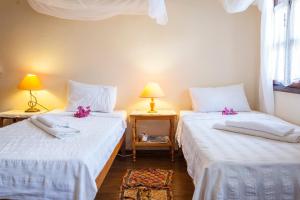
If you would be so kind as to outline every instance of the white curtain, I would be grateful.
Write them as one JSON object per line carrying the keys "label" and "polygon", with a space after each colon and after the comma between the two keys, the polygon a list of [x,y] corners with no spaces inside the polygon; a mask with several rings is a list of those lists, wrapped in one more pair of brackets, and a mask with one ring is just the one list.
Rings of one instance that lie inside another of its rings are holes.
{"label": "white curtain", "polygon": [[291,51],[290,49],[291,55],[291,59],[290,63],[291,67],[290,80],[292,82],[296,81],[300,81],[300,0],[294,0],[293,2],[292,0],[291,13],[290,39],[291,43],[290,42]]}
{"label": "white curtain", "polygon": [[221,0],[221,2],[222,2],[225,9],[228,13],[233,13],[245,11],[248,7],[254,3],[255,3],[255,0]]}
{"label": "white curtain", "polygon": [[272,56],[274,41],[274,2],[273,0],[260,0],[260,5],[262,14],[261,15],[261,47],[260,76],[259,99],[260,106],[260,110],[270,114],[274,114],[274,104],[273,81],[274,67],[272,64]]}
{"label": "white curtain", "polygon": [[164,0],[27,0],[30,6],[36,11],[40,13],[56,17],[65,19],[78,20],[100,20],[108,18],[113,16],[120,15],[149,15],[150,17],[155,19],[158,24],[164,25],[168,22],[168,18]]}
{"label": "white curtain", "polygon": [[286,59],[286,49],[287,27],[287,22],[286,22],[288,14],[289,4],[288,0],[284,0],[279,6],[278,4],[274,10],[274,45],[273,52],[272,50],[275,59],[273,59],[272,66],[274,66],[274,78],[275,80],[285,84],[285,69],[286,63],[285,65]]}
{"label": "white curtain", "polygon": [[300,81],[300,57],[299,59],[300,51],[300,0],[294,0],[290,2],[287,0],[281,0],[274,10],[274,24],[275,28],[274,30],[275,34],[274,39],[274,60],[273,65],[275,69],[274,78],[276,81],[286,86],[288,86],[294,82]]}

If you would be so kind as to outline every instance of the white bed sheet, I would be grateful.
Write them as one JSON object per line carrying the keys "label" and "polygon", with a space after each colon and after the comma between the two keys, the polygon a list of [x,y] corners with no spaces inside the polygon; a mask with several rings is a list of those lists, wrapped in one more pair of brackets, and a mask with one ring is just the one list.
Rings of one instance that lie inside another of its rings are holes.
{"label": "white bed sheet", "polygon": [[59,199],[66,200],[70,199],[83,200],[93,200],[97,192],[95,180],[109,158],[115,147],[123,135],[126,128],[126,113],[122,111],[111,113],[92,113],[90,117],[80,119],[72,117],[72,113],[64,112],[55,113],[63,120],[66,121],[73,127],[79,129],[81,133],[73,137],[62,139],[58,139],[46,133],[32,124],[29,119],[0,129],[0,198],[29,200],[36,199]]}
{"label": "white bed sheet", "polygon": [[300,143],[294,144],[234,133],[212,129],[212,124],[229,119],[243,119],[241,118],[254,119],[265,118],[279,120],[278,118],[268,115],[256,112],[247,112],[232,116],[222,116],[221,113],[197,113],[189,111],[183,111],[180,118],[176,135],[178,143],[182,148],[187,164],[189,175],[193,178],[195,189],[193,200],[230,200],[234,199],[247,200],[258,200],[262,199],[267,200],[277,200],[290,199],[296,200],[300,199]]}

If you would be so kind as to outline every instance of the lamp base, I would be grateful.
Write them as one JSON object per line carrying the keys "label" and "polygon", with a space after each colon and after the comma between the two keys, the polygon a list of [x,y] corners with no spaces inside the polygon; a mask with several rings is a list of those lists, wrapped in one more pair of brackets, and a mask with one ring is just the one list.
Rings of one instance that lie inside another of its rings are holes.
{"label": "lamp base", "polygon": [[36,108],[32,107],[30,109],[29,107],[26,111],[25,109],[25,112],[39,112],[40,110]]}
{"label": "lamp base", "polygon": [[29,90],[30,94],[30,101],[28,103],[28,107],[30,107],[26,110],[24,111],[27,112],[39,112],[40,110],[35,107],[38,103],[37,102],[37,98],[33,95],[31,90]]}
{"label": "lamp base", "polygon": [[159,111],[155,110],[149,110],[148,113],[157,113]]}
{"label": "lamp base", "polygon": [[150,105],[150,111],[149,109],[148,113],[157,113],[157,110],[155,108],[155,103],[154,98],[151,98]]}

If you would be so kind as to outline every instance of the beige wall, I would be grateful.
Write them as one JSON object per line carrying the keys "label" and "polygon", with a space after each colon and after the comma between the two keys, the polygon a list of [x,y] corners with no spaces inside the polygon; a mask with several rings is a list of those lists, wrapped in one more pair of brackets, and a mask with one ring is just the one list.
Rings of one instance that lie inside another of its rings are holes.
{"label": "beige wall", "polygon": [[281,118],[282,118],[290,122],[300,125],[300,108],[299,104],[300,100],[300,95],[298,94],[287,93],[281,92],[275,92],[275,114]]}
{"label": "beige wall", "polygon": [[[246,88],[247,96],[253,109],[257,107],[259,52],[259,26],[260,14],[256,8],[250,8],[247,12],[231,15],[225,12],[218,0],[166,0],[169,17],[169,22],[167,26],[159,26],[147,16],[120,16],[98,22],[84,22],[59,19],[39,14],[32,10],[24,0],[0,0],[0,64],[3,68],[3,72],[0,76],[0,111],[13,108],[25,108],[28,95],[25,91],[20,91],[16,88],[21,78],[27,73],[34,73],[40,75],[46,90],[35,92],[41,103],[50,108],[64,107],[66,99],[66,84],[68,79],[90,83],[109,84],[118,86],[118,97],[117,108],[129,111],[133,109],[144,109],[149,105],[138,97],[141,90],[148,81],[158,81],[165,92],[166,97],[161,99],[158,106],[162,108],[191,109],[191,103],[186,89],[193,86],[216,86],[243,82]],[[166,131],[167,124],[162,124],[165,128],[157,127],[155,131],[158,135]],[[149,131],[145,123],[140,130]]]}
{"label": "beige wall", "polygon": [[218,0],[166,0],[169,17],[169,22],[167,26],[159,26],[147,16],[120,16],[98,22],[85,22],[65,20],[39,14],[32,10],[24,0],[0,0],[0,63],[4,70],[0,78],[0,110],[26,107],[27,92],[16,90],[17,84],[26,73],[35,73],[41,76],[45,86],[45,91],[37,92],[40,102],[51,108],[64,107],[66,96],[66,80],[70,79],[90,83],[110,84],[118,86],[119,92],[117,108],[128,110],[147,106],[137,97],[147,81],[156,81],[160,83],[166,94],[165,98],[161,99],[160,107],[180,109],[189,109],[191,105],[186,88],[193,86],[212,86],[244,82],[246,87],[248,99],[254,109],[257,104],[257,88],[259,44],[259,20],[260,14],[254,6],[245,13],[230,15],[225,12]]}
{"label": "beige wall", "polygon": [[[193,86],[207,86],[228,84],[241,82],[245,83],[248,98],[253,108],[257,107],[259,36],[259,12],[253,7],[246,12],[232,15],[226,14],[217,0],[166,0],[170,21],[167,26],[160,26],[146,16],[121,16],[98,22],[81,22],[57,19],[36,13],[27,4],[25,0],[0,0],[0,111],[13,108],[26,108],[27,93],[16,89],[19,80],[27,73],[35,73],[41,75],[46,90],[36,93],[42,103],[51,108],[64,107],[66,99],[66,80],[71,79],[85,82],[117,85],[119,89],[118,108],[129,110],[137,108],[144,108],[148,105],[138,98],[139,93],[147,81],[156,81],[160,83],[167,96],[160,101],[160,106],[178,109],[190,109],[190,102],[187,92],[187,88]],[[275,92],[275,103],[276,115],[291,122],[300,124],[300,95],[279,92]],[[147,131],[147,126],[140,127]]]}

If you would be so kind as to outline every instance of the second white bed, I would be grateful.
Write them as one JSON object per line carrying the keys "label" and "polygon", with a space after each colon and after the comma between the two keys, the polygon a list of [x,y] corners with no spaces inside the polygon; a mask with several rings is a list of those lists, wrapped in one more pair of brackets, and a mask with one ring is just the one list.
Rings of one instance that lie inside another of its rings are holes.
{"label": "second white bed", "polygon": [[266,199],[264,200],[300,199],[300,143],[288,143],[235,133],[217,130],[211,128],[215,123],[222,122],[227,119],[243,119],[241,118],[254,119],[265,118],[277,120],[277,118],[257,112],[246,112],[233,116],[222,116],[221,113],[207,113],[181,112],[177,133],[177,140],[182,148],[185,158],[187,162],[188,172],[193,179],[195,187],[193,200],[227,200],[236,199],[245,200],[249,199],[253,200]]}
{"label": "second white bed", "polygon": [[31,123],[29,119],[0,129],[0,198],[15,199],[62,199],[93,200],[97,192],[96,178],[104,166],[122,137],[126,127],[125,118],[126,112],[116,112],[114,113],[94,113],[89,117],[80,119],[72,117],[72,113],[57,113],[56,115],[62,120],[66,121],[74,128],[81,130],[78,135],[60,140],[46,133]]}

